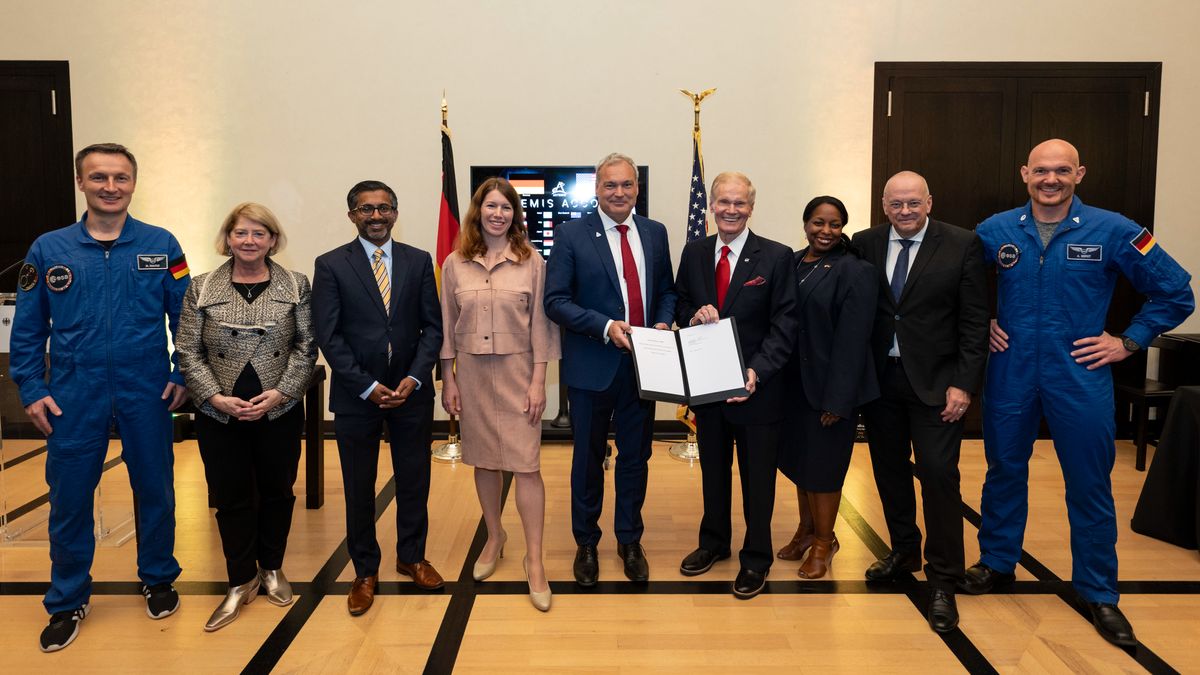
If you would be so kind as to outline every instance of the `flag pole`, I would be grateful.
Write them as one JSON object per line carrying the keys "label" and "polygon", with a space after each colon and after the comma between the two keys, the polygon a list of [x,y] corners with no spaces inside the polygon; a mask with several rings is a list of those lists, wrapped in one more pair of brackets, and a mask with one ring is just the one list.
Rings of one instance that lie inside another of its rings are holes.
{"label": "flag pole", "polygon": [[[706,192],[704,183],[702,150],[701,145],[700,106],[702,101],[715,92],[717,88],[710,88],[697,93],[684,89],[678,90],[692,100],[694,116],[693,129],[693,159],[692,186],[689,195],[689,220],[687,230],[687,242],[707,236],[707,215]],[[679,405],[676,412],[676,419],[684,424],[688,429],[687,441],[673,444],[669,450],[670,456],[691,465],[699,459],[694,416],[687,405]]]}
{"label": "flag pole", "polygon": [[[443,139],[443,185],[438,229],[438,257],[436,269],[438,289],[440,294],[441,278],[441,267],[444,262],[444,255],[448,255],[449,251],[442,239],[452,240],[458,229],[457,195],[452,193],[457,186],[453,175],[446,177],[446,171],[453,172],[453,160],[449,142],[450,134],[448,123],[448,102],[443,88],[441,104],[441,132]],[[448,423],[448,437],[445,443],[435,444],[431,451],[432,460],[440,462],[454,464],[462,459],[461,442],[458,433],[456,416],[450,413]],[[453,235],[442,232],[451,228],[452,223]],[[452,194],[447,195],[448,189]]]}

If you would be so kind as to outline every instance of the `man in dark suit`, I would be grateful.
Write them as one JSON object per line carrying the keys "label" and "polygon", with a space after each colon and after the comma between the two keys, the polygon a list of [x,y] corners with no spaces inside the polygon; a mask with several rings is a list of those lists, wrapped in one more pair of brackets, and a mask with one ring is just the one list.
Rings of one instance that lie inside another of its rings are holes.
{"label": "man in dark suit", "polygon": [[427,503],[430,481],[430,450],[434,396],[432,370],[442,342],[441,315],[430,254],[391,239],[391,231],[397,219],[397,197],[392,189],[379,181],[362,181],[347,194],[348,215],[360,234],[355,240],[316,258],[312,297],[313,316],[318,343],[332,371],[330,398],[345,490],[348,547],[356,575],[347,601],[351,615],[364,614],[373,602],[382,557],[375,530],[375,485],[382,426],[388,424],[393,472],[396,479],[397,572],[411,577],[420,589],[441,589],[444,580],[424,557],[428,526]]}
{"label": "man in dark suit", "polygon": [[716,561],[729,557],[731,537],[732,463],[736,444],[746,530],[740,556],[740,569],[732,588],[736,598],[750,599],[762,591],[773,557],[770,528],[774,502],[778,448],[785,393],[785,379],[777,376],[788,360],[795,333],[793,251],[785,245],[757,236],[746,228],[754,207],[756,192],[749,178],[738,172],[724,172],[713,179],[710,204],[718,234],[689,243],[683,251],[676,286],[677,297],[676,320],[679,325],[695,325],[733,316],[746,369],[746,396],[694,407],[701,467],[704,511],[699,534],[699,547],[681,562],[681,573],[690,577],[707,572]]}
{"label": "man in dark suit", "polygon": [[959,624],[953,589],[963,576],[964,562],[959,463],[964,414],[981,384],[986,359],[989,310],[981,244],[975,233],[928,218],[933,202],[924,177],[904,170],[887,181],[882,204],[890,222],[857,233],[852,241],[879,272],[879,295],[872,345],[880,378],[881,397],[864,409],[871,460],[892,544],[892,552],[866,569],[866,578],[876,581],[889,580],[921,568],[921,533],[915,522],[915,496],[910,456],[914,457],[916,478],[920,478],[926,530],[925,572],[932,591],[926,614],[932,630],[947,633]]}
{"label": "man in dark suit", "polygon": [[618,451],[615,472],[616,498],[614,528],[625,575],[632,581],[648,581],[648,566],[640,540],[644,529],[640,511],[645,498],[654,414],[654,402],[640,400],[627,337],[630,325],[670,328],[675,304],[669,248],[665,227],[660,223],[632,214],[638,193],[638,172],[632,158],[613,152],[597,164],[596,191],[600,211],[558,227],[545,281],[545,314],[565,329],[562,345],[561,375],[566,383],[575,443],[571,477],[572,499],[572,530],[578,547],[574,565],[575,580],[583,587],[594,586],[598,578],[597,544],[602,534],[598,524],[603,498],[603,464],[610,421],[615,422],[615,438]]}

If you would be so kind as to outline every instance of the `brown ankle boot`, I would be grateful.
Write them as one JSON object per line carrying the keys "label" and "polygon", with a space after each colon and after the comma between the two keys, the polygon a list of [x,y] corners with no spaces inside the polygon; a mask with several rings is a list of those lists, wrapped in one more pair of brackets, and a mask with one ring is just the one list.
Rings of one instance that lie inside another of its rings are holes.
{"label": "brown ankle boot", "polygon": [[835,534],[829,539],[815,538],[807,558],[798,571],[798,576],[807,579],[817,579],[826,575],[833,559],[834,554],[841,548]]}
{"label": "brown ankle boot", "polygon": [[810,525],[806,528],[806,524],[802,522],[798,528],[792,540],[778,551],[777,555],[781,560],[797,561],[802,559],[805,553],[814,544],[814,536]]}

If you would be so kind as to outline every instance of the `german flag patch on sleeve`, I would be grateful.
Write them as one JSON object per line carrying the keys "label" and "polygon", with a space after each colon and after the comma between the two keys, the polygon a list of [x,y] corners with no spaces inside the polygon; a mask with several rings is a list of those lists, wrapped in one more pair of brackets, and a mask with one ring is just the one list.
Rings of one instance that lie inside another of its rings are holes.
{"label": "german flag patch on sleeve", "polygon": [[1156,245],[1156,241],[1153,235],[1144,227],[1141,231],[1130,243],[1136,250],[1144,256]]}
{"label": "german flag patch on sleeve", "polygon": [[176,280],[181,279],[189,274],[190,271],[185,256],[182,255],[177,258],[170,261],[168,267],[169,271]]}

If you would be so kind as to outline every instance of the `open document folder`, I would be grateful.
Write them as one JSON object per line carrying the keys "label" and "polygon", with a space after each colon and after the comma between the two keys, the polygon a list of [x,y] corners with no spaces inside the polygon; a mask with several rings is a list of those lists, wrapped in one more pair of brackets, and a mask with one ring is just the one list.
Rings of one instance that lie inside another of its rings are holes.
{"label": "open document folder", "polygon": [[745,372],[734,318],[727,318],[712,324],[703,324],[672,331],[632,327],[630,338],[640,396],[644,399],[699,405],[747,395]]}

